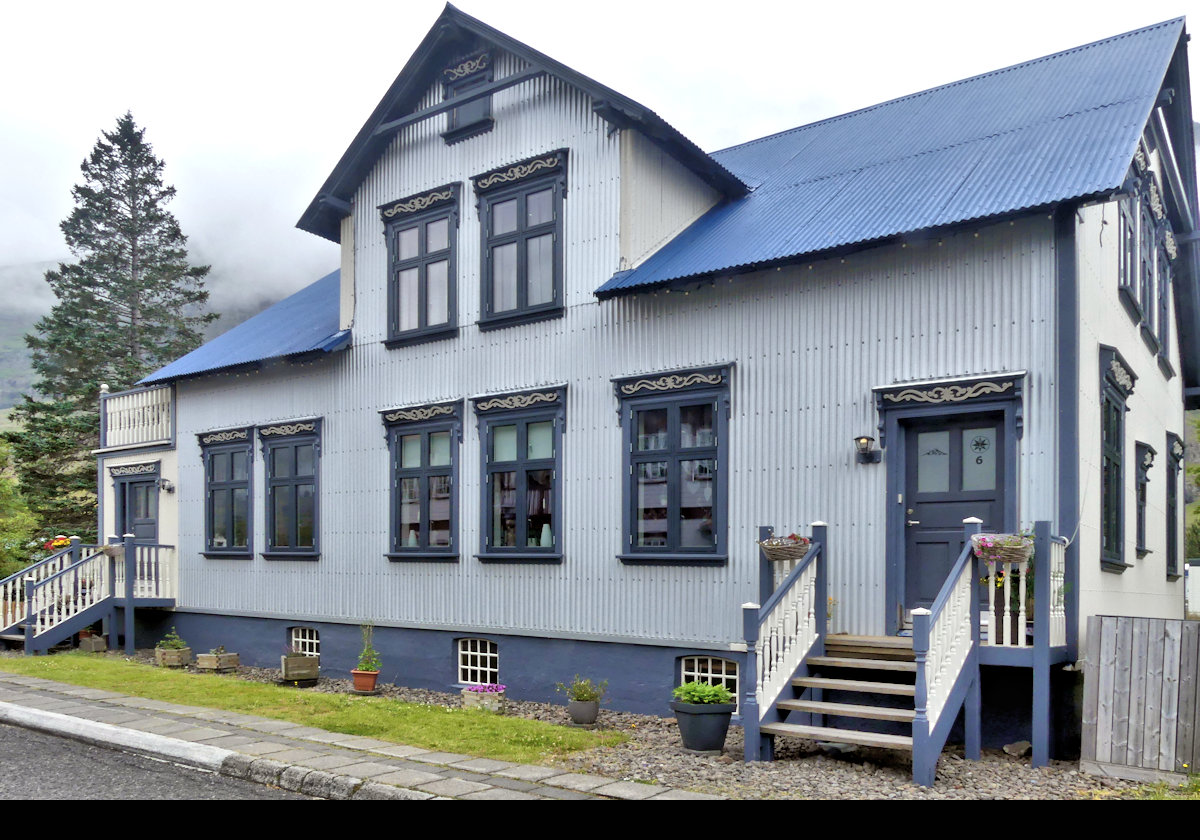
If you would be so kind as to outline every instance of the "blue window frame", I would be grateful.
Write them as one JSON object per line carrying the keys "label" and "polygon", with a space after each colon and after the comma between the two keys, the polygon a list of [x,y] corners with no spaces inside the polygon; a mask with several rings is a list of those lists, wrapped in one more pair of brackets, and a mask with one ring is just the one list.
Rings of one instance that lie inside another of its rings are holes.
{"label": "blue window frame", "polygon": [[1137,441],[1135,445],[1136,469],[1136,490],[1135,494],[1136,508],[1135,528],[1136,538],[1136,553],[1139,560],[1151,552],[1146,543],[1146,511],[1148,498],[1149,472],[1153,465],[1156,454],[1155,450],[1150,445]]}
{"label": "blue window frame", "polygon": [[1118,351],[1102,344],[1100,353],[1101,363],[1100,389],[1101,396],[1101,566],[1104,571],[1123,572],[1130,564],[1125,561],[1124,550],[1125,531],[1124,526],[1124,448],[1126,401],[1131,396],[1137,378]]}
{"label": "blue window frame", "polygon": [[319,555],[319,464],[322,420],[317,419],[278,423],[259,427],[258,432],[264,456],[266,480],[266,514],[267,548],[263,556],[269,559],[315,560]]}
{"label": "blue window frame", "polygon": [[562,442],[565,423],[565,389],[557,388],[474,399],[479,425],[482,470],[481,527],[481,549],[478,558],[485,561],[514,561],[561,562],[563,557],[562,486]]}
{"label": "blue window frame", "polygon": [[213,558],[249,558],[252,554],[252,504],[253,428],[240,428],[199,434],[205,478],[205,556]]}
{"label": "blue window frame", "polygon": [[391,533],[388,559],[395,561],[455,561],[459,558],[458,539],[458,452],[461,439],[461,402],[391,410],[380,413],[387,428],[391,467]]}
{"label": "blue window frame", "polygon": [[624,562],[719,563],[727,562],[729,368],[717,368],[626,378],[614,382],[620,400],[624,442],[623,545],[619,558]]}
{"label": "blue window frame", "polygon": [[388,306],[388,336],[384,344],[393,347],[452,337],[457,334],[456,250],[458,221],[457,208],[459,185],[451,184],[386,204],[379,208],[385,227],[389,261]]}
{"label": "blue window frame", "polygon": [[[490,84],[494,79],[490,53],[482,52],[458,60],[444,70],[442,75],[444,99],[449,100],[462,97]],[[491,96],[486,94],[449,111],[447,129],[441,136],[447,144],[452,144],[491,130],[494,125],[491,108]]]}
{"label": "blue window frame", "polygon": [[558,317],[563,314],[563,204],[566,191],[566,150],[560,150],[481,175],[473,179],[480,202],[481,232],[481,304],[480,329],[492,329]]}

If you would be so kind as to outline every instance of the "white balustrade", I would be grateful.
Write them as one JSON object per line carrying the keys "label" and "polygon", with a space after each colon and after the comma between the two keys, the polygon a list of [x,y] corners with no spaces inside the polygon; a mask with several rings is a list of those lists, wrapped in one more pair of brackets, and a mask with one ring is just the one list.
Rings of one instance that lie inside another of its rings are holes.
{"label": "white balustrade", "polygon": [[[174,547],[161,545],[134,545],[134,563],[135,567],[134,598],[171,599],[175,598],[175,584],[176,576]],[[119,558],[116,564],[116,581],[114,586],[117,597],[125,597],[125,564]]]}
{"label": "white balustrade", "polygon": [[27,612],[25,600],[26,583],[29,579],[36,583],[51,577],[69,566],[72,559],[69,549],[64,549],[29,568],[0,581],[0,629],[10,628],[26,618]]}
{"label": "white balustrade", "polygon": [[[986,613],[989,617],[990,628],[987,636],[986,645],[993,646],[1027,647],[1027,602],[1028,560],[1018,561],[987,561],[985,565],[988,571],[986,587],[988,595]],[[1015,599],[1013,583],[1014,576],[1017,580]],[[998,592],[1001,609],[996,610]],[[1014,599],[1018,605],[1014,612],[1013,606]],[[1016,621],[1014,633],[1014,614]]]}
{"label": "white balustrade", "polygon": [[934,727],[965,664],[973,643],[971,621],[972,577],[975,573],[973,563],[967,560],[940,611],[931,618],[929,648],[926,657],[926,713],[931,731]]}
{"label": "white balustrade", "polygon": [[33,591],[30,606],[34,616],[34,635],[40,635],[69,620],[109,597],[107,566],[110,560],[103,554],[95,554],[37,583]]}
{"label": "white balustrade", "polygon": [[168,386],[140,389],[103,396],[104,447],[109,448],[145,444],[160,441],[169,441],[173,434],[172,389]]}
{"label": "white balustrade", "polygon": [[1053,537],[1050,541],[1049,571],[1050,577],[1049,646],[1065,646],[1067,642],[1066,585],[1066,564],[1067,542]]}
{"label": "white balustrade", "polygon": [[813,560],[762,622],[757,650],[757,678],[756,694],[761,715],[766,713],[776,697],[780,695],[798,667],[817,640],[818,634],[816,611],[818,558]]}

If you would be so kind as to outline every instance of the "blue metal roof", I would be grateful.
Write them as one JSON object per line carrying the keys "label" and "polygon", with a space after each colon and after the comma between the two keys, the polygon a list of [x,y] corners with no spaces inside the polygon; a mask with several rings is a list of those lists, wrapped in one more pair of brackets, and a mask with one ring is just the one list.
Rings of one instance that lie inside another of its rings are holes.
{"label": "blue metal roof", "polygon": [[141,380],[138,384],[153,384],[222,370],[263,361],[319,352],[333,352],[347,346],[351,338],[351,330],[339,330],[340,271],[334,271]]}
{"label": "blue metal roof", "polygon": [[1185,26],[1180,18],[712,153],[713,158],[755,189],[749,195],[717,205],[637,268],[619,273],[595,291],[602,298],[714,273],[731,272],[939,227],[1008,214],[1114,190],[1121,186]]}

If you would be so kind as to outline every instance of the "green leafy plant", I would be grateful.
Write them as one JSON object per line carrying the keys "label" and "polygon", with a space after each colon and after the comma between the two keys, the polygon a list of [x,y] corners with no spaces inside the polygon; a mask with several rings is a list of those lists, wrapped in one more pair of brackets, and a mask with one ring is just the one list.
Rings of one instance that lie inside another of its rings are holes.
{"label": "green leafy plant", "polygon": [[608,686],[608,681],[595,682],[589,678],[582,678],[577,673],[568,685],[561,682],[556,684],[556,691],[567,695],[568,700],[575,701],[600,701],[606,693]]}
{"label": "green leafy plant", "polygon": [[190,646],[178,635],[176,628],[173,625],[171,629],[156,646],[160,649],[173,650],[181,650],[186,649]]}
{"label": "green leafy plant", "polygon": [[380,671],[382,662],[379,655],[373,645],[373,636],[374,626],[370,623],[364,623],[361,628],[363,647],[358,659],[357,670],[362,671]]}
{"label": "green leafy plant", "polygon": [[728,704],[734,702],[734,696],[724,685],[714,684],[698,681],[685,682],[673,690],[674,698],[682,703],[693,704]]}

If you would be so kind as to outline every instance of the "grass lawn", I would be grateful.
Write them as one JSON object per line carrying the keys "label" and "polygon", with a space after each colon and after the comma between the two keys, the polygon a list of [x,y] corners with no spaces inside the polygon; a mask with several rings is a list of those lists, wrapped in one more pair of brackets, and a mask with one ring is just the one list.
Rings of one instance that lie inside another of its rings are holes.
{"label": "grass lawn", "polygon": [[288,721],[341,733],[365,736],[437,751],[446,751],[521,763],[537,763],[548,758],[598,746],[618,744],[626,739],[621,733],[583,730],[479,711],[410,704],[388,699],[324,693],[240,680],[232,676],[187,673],[158,668],[98,654],[63,653],[50,656],[0,658],[0,671],[38,677],[173,703],[208,707]]}
{"label": "grass lawn", "polygon": [[1192,775],[1186,783],[1178,785],[1169,785],[1164,782],[1145,786],[1139,791],[1138,798],[1154,800],[1200,800],[1200,775]]}

